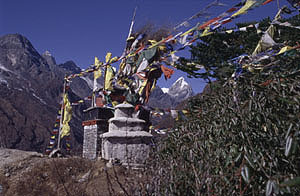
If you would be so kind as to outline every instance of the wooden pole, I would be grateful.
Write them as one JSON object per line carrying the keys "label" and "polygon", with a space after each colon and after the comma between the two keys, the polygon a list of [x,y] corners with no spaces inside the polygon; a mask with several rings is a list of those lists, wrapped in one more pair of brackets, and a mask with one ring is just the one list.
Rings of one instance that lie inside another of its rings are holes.
{"label": "wooden pole", "polygon": [[137,7],[136,5],[134,12],[131,23],[129,30],[129,35],[128,33],[127,40],[129,38],[132,32],[133,27],[135,20],[136,13]]}
{"label": "wooden pole", "polygon": [[[126,49],[127,41],[130,36],[132,33],[133,27],[135,22],[135,18],[137,9],[137,5],[134,10],[133,16],[131,22],[128,35],[126,39],[125,45],[122,55],[123,58],[126,54]],[[121,71],[121,67],[119,67],[118,73],[122,72]]]}
{"label": "wooden pole", "polygon": [[107,90],[106,89],[105,87],[106,77],[107,73],[106,75],[107,69],[107,65],[109,64],[105,65],[104,72],[104,78],[103,91]]}
{"label": "wooden pole", "polygon": [[60,123],[58,135],[58,139],[57,150],[61,149],[60,148],[61,139],[60,136],[61,138],[60,134],[61,136],[61,131],[63,123],[64,111],[64,96],[66,92],[66,79],[64,79],[63,94],[63,100],[61,106],[61,114]]}

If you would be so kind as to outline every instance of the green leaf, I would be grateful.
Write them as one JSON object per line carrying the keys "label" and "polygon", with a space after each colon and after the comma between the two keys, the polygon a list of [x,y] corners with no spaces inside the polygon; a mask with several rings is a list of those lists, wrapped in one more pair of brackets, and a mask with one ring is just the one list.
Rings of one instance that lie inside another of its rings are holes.
{"label": "green leaf", "polygon": [[287,157],[291,154],[292,144],[293,144],[293,140],[292,136],[288,136],[288,138],[286,140],[285,155]]}
{"label": "green leaf", "polygon": [[243,180],[247,183],[249,183],[250,179],[250,171],[248,167],[246,166],[248,165],[244,165],[241,170],[241,174],[243,178]]}
{"label": "green leaf", "polygon": [[270,196],[276,194],[280,193],[279,192],[279,189],[275,181],[271,180],[268,180],[266,187],[266,196]]}
{"label": "green leaf", "polygon": [[289,186],[287,187],[299,186],[300,184],[300,177],[296,177],[294,178],[283,182],[278,186],[284,187]]}

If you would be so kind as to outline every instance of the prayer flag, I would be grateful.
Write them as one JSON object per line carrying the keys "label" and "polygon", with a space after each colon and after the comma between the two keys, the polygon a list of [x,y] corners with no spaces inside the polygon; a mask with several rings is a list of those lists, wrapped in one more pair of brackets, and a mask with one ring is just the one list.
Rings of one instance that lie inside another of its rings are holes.
{"label": "prayer flag", "polygon": [[247,0],[246,4],[235,13],[231,16],[234,17],[235,17],[239,15],[244,14],[254,5],[255,5],[256,1],[252,0]]}
{"label": "prayer flag", "polygon": [[70,134],[70,130],[69,121],[71,120],[72,114],[72,109],[70,101],[69,102],[68,97],[66,93],[64,96],[64,116],[62,129],[60,135],[61,139],[62,138],[65,136],[69,136]]}
{"label": "prayer flag", "polygon": [[95,58],[95,63],[94,63],[96,67],[96,71],[94,73],[94,79],[99,79],[97,78],[101,77],[102,73],[100,67],[102,64],[96,56]]}
{"label": "prayer flag", "polygon": [[114,75],[114,71],[111,65],[107,65],[105,79],[105,89],[103,90],[111,90],[112,88],[112,82]]}

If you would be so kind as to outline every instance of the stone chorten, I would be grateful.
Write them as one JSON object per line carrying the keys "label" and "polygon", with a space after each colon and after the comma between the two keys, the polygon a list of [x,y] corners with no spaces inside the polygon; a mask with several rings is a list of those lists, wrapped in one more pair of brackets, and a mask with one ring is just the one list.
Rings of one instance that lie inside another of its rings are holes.
{"label": "stone chorten", "polygon": [[102,146],[101,144],[102,152],[102,158],[108,160],[112,160],[110,159],[121,161],[122,165],[137,166],[144,164],[149,155],[150,145],[152,142],[152,136],[149,132],[144,131],[145,121],[137,118],[133,115],[134,113],[134,106],[127,104],[120,104],[115,107],[115,111],[114,118],[109,119],[109,132],[99,135],[102,139]]}

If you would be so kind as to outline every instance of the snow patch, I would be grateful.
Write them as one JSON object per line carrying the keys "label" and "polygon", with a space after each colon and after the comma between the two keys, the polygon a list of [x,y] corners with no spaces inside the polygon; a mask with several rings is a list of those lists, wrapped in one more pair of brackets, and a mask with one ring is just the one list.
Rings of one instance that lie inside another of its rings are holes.
{"label": "snow patch", "polygon": [[94,83],[94,81],[87,77],[85,77],[81,76],[80,78],[86,81],[89,87],[89,88],[93,89]]}
{"label": "snow patch", "polygon": [[23,91],[23,89],[21,88],[14,88],[19,91]]}
{"label": "snow patch", "polygon": [[184,88],[185,86],[189,86],[189,84],[185,81],[184,77],[179,77],[181,78],[178,78],[174,84],[179,83],[181,83],[180,88]]}
{"label": "snow patch", "polygon": [[0,69],[5,70],[3,71],[11,72],[11,70],[10,70],[5,67],[0,63]]}
{"label": "snow patch", "polygon": [[52,55],[47,49],[44,53],[45,56],[50,56],[51,58]]}
{"label": "snow patch", "polygon": [[11,62],[13,66],[17,63],[17,58],[14,56],[16,55],[10,54],[7,55],[8,58]]}
{"label": "snow patch", "polygon": [[7,87],[8,85],[8,84],[7,80],[6,80],[0,76],[0,83],[5,84]]}
{"label": "snow patch", "polygon": [[44,101],[44,100],[39,97],[34,93],[31,94],[36,98],[42,103],[46,105],[48,104]]}
{"label": "snow patch", "polygon": [[170,88],[162,88],[160,89],[164,92],[162,93],[167,93],[168,95],[169,89]]}

